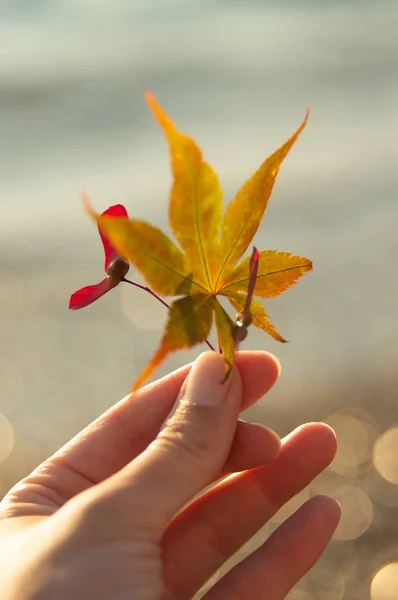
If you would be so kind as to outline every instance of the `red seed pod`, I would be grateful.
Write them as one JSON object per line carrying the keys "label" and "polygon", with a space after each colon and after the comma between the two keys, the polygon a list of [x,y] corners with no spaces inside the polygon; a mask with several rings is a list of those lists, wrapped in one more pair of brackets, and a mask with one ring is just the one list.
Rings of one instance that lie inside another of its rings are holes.
{"label": "red seed pod", "polygon": [[113,260],[109,265],[107,269],[107,275],[115,281],[117,282],[121,282],[127,274],[129,270],[129,263],[120,257]]}

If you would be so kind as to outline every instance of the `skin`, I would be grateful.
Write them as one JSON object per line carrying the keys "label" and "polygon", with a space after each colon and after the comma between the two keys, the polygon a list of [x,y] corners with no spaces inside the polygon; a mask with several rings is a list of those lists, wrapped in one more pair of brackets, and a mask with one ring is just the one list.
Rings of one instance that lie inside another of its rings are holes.
{"label": "skin", "polygon": [[[239,352],[230,377],[225,384],[223,359],[216,352],[201,354],[193,365],[186,366],[119,402],[13,488],[0,504],[0,585],[2,600],[110,600],[187,600],[286,502],[312,481],[333,459],[336,449],[335,434],[326,424],[312,423],[301,426],[280,442],[276,434],[264,426],[239,420],[239,414],[268,392],[278,378],[279,364],[273,356],[263,352]],[[283,599],[295,584],[319,558],[337,526],[340,516],[339,504],[329,497],[319,496],[310,499],[257,550],[223,577],[204,597],[209,600]]]}

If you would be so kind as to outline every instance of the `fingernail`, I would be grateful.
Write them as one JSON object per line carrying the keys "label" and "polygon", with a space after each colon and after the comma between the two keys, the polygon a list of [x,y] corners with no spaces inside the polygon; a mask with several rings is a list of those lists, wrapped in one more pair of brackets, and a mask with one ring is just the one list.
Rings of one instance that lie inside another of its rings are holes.
{"label": "fingernail", "polygon": [[221,403],[226,396],[229,388],[229,382],[233,376],[232,372],[227,382],[223,383],[225,379],[225,371],[224,360],[220,354],[213,352],[206,352],[199,355],[193,364],[182,386],[172,409],[163,423],[160,430],[164,429],[169,421],[177,411],[182,400],[192,402],[197,405],[208,406],[214,406]]}
{"label": "fingernail", "polygon": [[214,352],[201,353],[194,363],[186,381],[186,387],[183,395],[183,399],[202,406],[216,406],[222,403],[226,397],[231,384],[234,374],[233,372],[225,383],[225,365],[223,357],[219,354]]}

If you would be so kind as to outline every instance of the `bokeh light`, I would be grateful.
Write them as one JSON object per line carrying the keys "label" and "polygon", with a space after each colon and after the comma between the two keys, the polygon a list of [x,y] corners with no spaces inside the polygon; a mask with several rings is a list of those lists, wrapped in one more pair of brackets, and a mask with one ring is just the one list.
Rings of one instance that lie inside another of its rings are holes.
{"label": "bokeh light", "polygon": [[16,408],[23,399],[25,391],[25,387],[22,369],[22,366],[9,360],[5,359],[0,362],[0,412],[7,413]]}
{"label": "bokeh light", "polygon": [[330,564],[326,560],[321,558],[320,562],[318,563],[317,568],[308,573],[308,588],[311,590],[316,590],[316,600],[341,600],[344,596],[346,585],[346,578],[342,571],[338,569],[335,565]]}
{"label": "bokeh light", "polygon": [[331,414],[325,421],[335,430],[338,442],[338,448],[335,458],[329,468],[336,473],[343,475],[353,475],[357,473],[361,466],[370,461],[373,438],[377,435],[375,428],[372,428],[368,420],[358,418],[344,411]]}
{"label": "bokeh light", "polygon": [[377,572],[372,581],[370,591],[371,600],[396,600],[398,596],[398,561],[384,566]]}
{"label": "bokeh light", "polygon": [[372,522],[373,516],[373,505],[371,500],[367,494],[358,487],[348,485],[336,490],[333,493],[334,498],[340,503],[342,510],[342,514],[340,522],[334,534],[334,539],[343,540],[352,540],[358,538],[368,529]]}
{"label": "bokeh light", "polygon": [[0,463],[4,462],[8,458],[11,453],[13,449],[14,443],[14,434],[12,425],[4,415],[0,412]]}
{"label": "bokeh light", "polygon": [[398,427],[394,427],[385,432],[384,434],[379,437],[374,446],[373,453],[373,462],[375,467],[381,476],[391,483],[398,484]]}
{"label": "bokeh light", "polygon": [[376,469],[372,469],[367,475],[365,480],[366,490],[372,498],[376,502],[383,506],[394,508],[398,508],[398,486],[393,484],[382,477]]}

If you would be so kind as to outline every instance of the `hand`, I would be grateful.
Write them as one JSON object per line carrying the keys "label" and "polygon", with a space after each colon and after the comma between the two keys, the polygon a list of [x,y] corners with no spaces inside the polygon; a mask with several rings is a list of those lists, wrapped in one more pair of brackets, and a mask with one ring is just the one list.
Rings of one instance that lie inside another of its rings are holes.
{"label": "hand", "polygon": [[[179,370],[121,401],[13,488],[0,505],[0,585],[2,600],[189,600],[209,577],[285,503],[327,466],[335,454],[336,445],[334,433],[327,425],[313,423],[302,426],[283,440],[281,448],[278,437],[266,427],[237,420],[239,412],[249,407],[270,389],[278,377],[278,363],[272,356],[261,352],[239,352],[228,382],[221,383],[224,377],[223,358],[211,352],[200,355],[193,365]],[[321,496],[310,499],[255,552],[219,581],[204,597],[208,600],[266,598],[270,600],[281,600],[319,557],[338,523],[341,510],[334,500]],[[204,491],[205,486],[230,473],[240,471]],[[179,402],[170,416],[177,397]]]}

